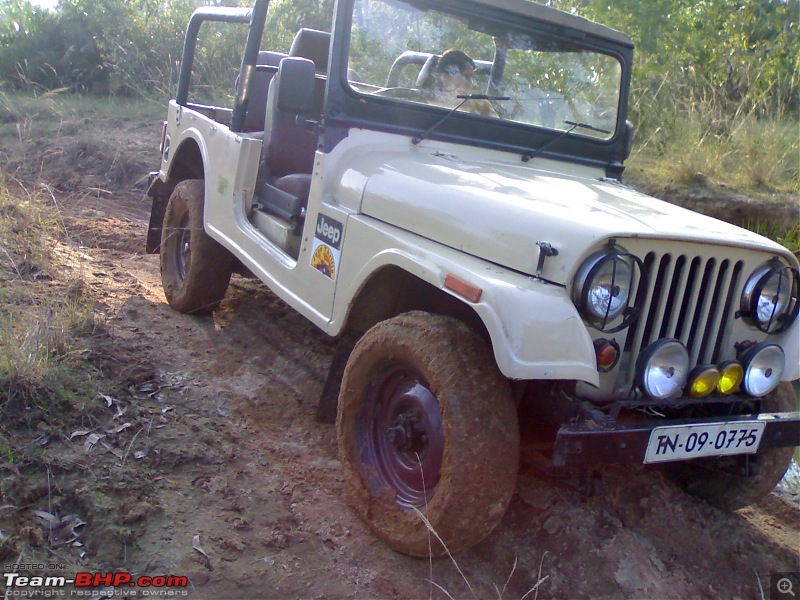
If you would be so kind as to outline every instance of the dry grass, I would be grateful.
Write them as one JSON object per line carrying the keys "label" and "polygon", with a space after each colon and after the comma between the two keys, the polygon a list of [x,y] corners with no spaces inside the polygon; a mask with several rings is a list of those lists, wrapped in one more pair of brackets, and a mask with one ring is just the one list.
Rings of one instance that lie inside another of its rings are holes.
{"label": "dry grass", "polygon": [[641,134],[630,163],[652,172],[653,176],[668,184],[681,185],[711,182],[740,190],[769,190],[787,193],[800,193],[800,137],[797,123],[790,119],[774,120],[758,119],[754,116],[739,116],[727,121],[712,119],[699,110],[670,120],[670,128],[658,128],[649,135]]}
{"label": "dry grass", "polygon": [[[430,536],[435,537],[445,550],[445,552],[468,589],[472,598],[476,600],[480,597],[477,593],[453,556],[444,540],[440,536],[423,512],[413,506],[412,509],[425,526],[429,535],[429,548],[430,546]],[[537,580],[523,596],[520,600],[527,598],[534,593],[534,600],[538,597],[539,588],[549,577],[549,575],[542,576],[543,565],[547,552],[545,552],[541,558]],[[503,600],[509,583],[515,573],[517,566],[516,559],[501,591],[495,584],[495,590],[498,600]],[[431,585],[435,587],[449,598],[455,600],[454,596],[450,594],[448,590],[441,585],[432,580],[432,570],[431,573],[431,579],[428,580]],[[431,561],[433,557],[429,557]]]}
{"label": "dry grass", "polygon": [[10,192],[4,180],[0,179],[0,309],[0,420],[5,423],[34,420],[49,412],[53,405],[65,408],[76,398],[89,391],[76,354],[75,341],[93,333],[96,327],[91,309],[87,302],[83,280],[79,269],[67,271],[63,266],[63,259],[56,249],[65,236],[57,211],[35,196],[20,197]]}

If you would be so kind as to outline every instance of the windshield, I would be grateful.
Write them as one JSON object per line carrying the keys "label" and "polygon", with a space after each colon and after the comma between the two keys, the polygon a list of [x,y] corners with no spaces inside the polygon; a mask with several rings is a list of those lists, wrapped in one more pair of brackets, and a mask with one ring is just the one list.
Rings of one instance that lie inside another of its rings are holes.
{"label": "windshield", "polygon": [[360,94],[390,98],[395,101],[455,108],[470,94],[484,97],[465,100],[458,110],[482,116],[595,138],[610,139],[615,133],[620,95],[621,65],[615,57],[582,47],[570,41],[561,41],[494,22],[461,17],[392,0],[356,0],[354,10],[348,69],[349,86]]}

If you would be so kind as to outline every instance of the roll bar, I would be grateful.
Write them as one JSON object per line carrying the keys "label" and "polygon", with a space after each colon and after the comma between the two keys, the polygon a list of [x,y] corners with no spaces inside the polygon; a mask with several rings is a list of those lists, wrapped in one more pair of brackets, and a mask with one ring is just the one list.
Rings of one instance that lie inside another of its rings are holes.
{"label": "roll bar", "polygon": [[234,105],[231,126],[231,131],[242,131],[248,101],[250,85],[257,61],[269,0],[256,0],[253,8],[209,7],[203,7],[194,11],[187,27],[179,75],[176,102],[183,107],[187,105],[192,70],[200,27],[205,22],[249,23],[249,30],[241,67]]}

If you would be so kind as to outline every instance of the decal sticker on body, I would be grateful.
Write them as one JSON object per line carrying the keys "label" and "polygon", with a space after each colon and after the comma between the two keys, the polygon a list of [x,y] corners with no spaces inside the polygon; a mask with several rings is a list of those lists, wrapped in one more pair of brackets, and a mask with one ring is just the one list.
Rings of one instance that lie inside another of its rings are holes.
{"label": "decal sticker on body", "polygon": [[335,280],[340,260],[340,248],[343,231],[343,224],[321,213],[318,215],[311,255],[311,266],[318,270],[330,279]]}

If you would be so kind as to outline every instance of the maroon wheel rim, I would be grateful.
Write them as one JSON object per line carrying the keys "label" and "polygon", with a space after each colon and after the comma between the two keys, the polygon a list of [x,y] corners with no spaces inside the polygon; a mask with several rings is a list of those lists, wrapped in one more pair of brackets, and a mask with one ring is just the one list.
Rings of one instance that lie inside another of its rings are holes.
{"label": "maroon wheel rim", "polygon": [[190,268],[191,254],[191,231],[190,214],[187,212],[181,215],[179,224],[175,226],[171,234],[167,243],[171,246],[175,269],[179,279],[184,280]]}
{"label": "maroon wheel rim", "polygon": [[444,451],[444,431],[439,403],[422,376],[414,369],[406,365],[397,365],[385,370],[372,381],[366,392],[363,420],[359,436],[362,469],[374,494],[389,486],[394,490],[399,506],[423,507],[432,497],[440,478]]}

